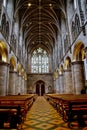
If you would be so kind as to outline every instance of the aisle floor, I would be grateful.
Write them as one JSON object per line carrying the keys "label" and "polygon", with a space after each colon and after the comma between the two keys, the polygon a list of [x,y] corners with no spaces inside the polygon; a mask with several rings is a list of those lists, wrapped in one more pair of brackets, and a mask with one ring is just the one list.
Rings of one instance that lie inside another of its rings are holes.
{"label": "aisle floor", "polygon": [[[64,122],[61,117],[57,112],[44,98],[45,97],[39,96],[32,106],[27,114],[27,116],[23,126],[22,125],[22,130],[71,130],[71,129],[68,128],[67,123],[64,123]],[[82,129],[77,128],[75,128],[73,129],[72,130],[80,130]],[[81,130],[87,130],[87,128],[84,128]]]}

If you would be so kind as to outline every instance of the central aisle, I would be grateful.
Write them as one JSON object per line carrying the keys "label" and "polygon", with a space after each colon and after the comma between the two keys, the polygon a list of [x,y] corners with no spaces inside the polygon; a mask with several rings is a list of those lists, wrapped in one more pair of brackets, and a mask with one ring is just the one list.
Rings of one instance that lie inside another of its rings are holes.
{"label": "central aisle", "polygon": [[[65,123],[62,119],[62,118],[59,114],[49,103],[49,102],[46,101],[43,96],[39,96],[36,100],[27,114],[26,121],[25,121],[23,126],[22,129],[23,130],[70,130],[72,129],[70,129],[67,127],[67,123]],[[86,127],[82,129],[78,128],[73,128],[72,130],[83,130],[87,130],[87,127]]]}
{"label": "central aisle", "polygon": [[64,122],[57,112],[44,98],[45,97],[39,96],[36,101],[35,101],[33,105],[29,111],[27,115],[26,120],[22,128],[24,128],[21,130],[70,130]]}

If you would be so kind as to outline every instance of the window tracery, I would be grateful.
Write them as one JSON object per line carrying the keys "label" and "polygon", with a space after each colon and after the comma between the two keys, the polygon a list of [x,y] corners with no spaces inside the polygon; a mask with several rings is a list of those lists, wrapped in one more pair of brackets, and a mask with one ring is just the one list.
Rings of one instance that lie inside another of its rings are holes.
{"label": "window tracery", "polygon": [[76,14],[75,17],[74,21],[72,21],[72,37],[73,41],[74,41],[76,37],[77,37],[80,32],[81,28],[80,27],[80,20],[78,14]]}
{"label": "window tracery", "polygon": [[6,17],[4,13],[2,16],[2,18],[1,25],[3,33],[5,33],[6,23]]}
{"label": "window tracery", "polygon": [[31,72],[34,73],[48,73],[49,71],[49,60],[48,55],[46,51],[46,50],[43,49],[39,47],[38,49],[37,47],[37,49],[33,51],[31,59]]}
{"label": "window tracery", "polygon": [[8,41],[9,33],[9,22],[7,20],[6,25],[6,37]]}
{"label": "window tracery", "polygon": [[77,36],[80,31],[80,22],[79,17],[76,13],[75,18],[75,30]]}

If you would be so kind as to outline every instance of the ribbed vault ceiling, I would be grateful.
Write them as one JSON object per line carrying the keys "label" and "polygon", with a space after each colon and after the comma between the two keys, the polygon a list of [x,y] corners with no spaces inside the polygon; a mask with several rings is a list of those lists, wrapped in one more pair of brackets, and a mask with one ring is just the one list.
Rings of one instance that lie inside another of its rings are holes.
{"label": "ribbed vault ceiling", "polygon": [[65,14],[65,6],[64,8],[65,3],[63,2],[66,0],[17,0],[16,3],[15,17],[18,13],[20,22],[20,27],[23,32],[24,36],[25,41],[26,39],[28,49],[31,50],[36,46],[42,46],[46,47],[49,51],[52,50],[53,47],[57,38],[58,33],[60,33],[60,15],[63,15],[61,16],[66,17]]}

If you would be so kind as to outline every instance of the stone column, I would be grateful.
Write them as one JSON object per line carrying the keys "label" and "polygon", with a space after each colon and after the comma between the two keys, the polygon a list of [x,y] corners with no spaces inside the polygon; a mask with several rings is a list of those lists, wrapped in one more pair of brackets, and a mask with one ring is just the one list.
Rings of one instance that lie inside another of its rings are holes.
{"label": "stone column", "polygon": [[22,94],[21,93],[22,81],[22,77],[19,73],[18,78],[18,93]]}
{"label": "stone column", "polygon": [[56,91],[56,80],[54,78],[54,88],[53,93],[57,92]]}
{"label": "stone column", "polygon": [[59,91],[59,77],[57,77],[56,80],[56,93],[59,93],[60,89]]}
{"label": "stone column", "polygon": [[67,69],[69,70],[64,70],[64,93],[68,94],[73,93],[72,90],[72,73],[71,69]]}
{"label": "stone column", "polygon": [[10,71],[9,74],[9,93],[7,94],[11,95],[15,95],[16,93],[16,86],[17,76],[17,72],[13,71]]}
{"label": "stone column", "polygon": [[55,90],[56,88],[55,92],[57,93],[58,82],[57,84],[58,80],[56,77],[55,83],[56,85]]}
{"label": "stone column", "polygon": [[87,47],[85,47],[84,52],[85,50],[86,62],[87,64]]}
{"label": "stone column", "polygon": [[25,78],[24,83],[24,94],[27,94],[27,80]]}
{"label": "stone column", "polygon": [[73,88],[73,93],[76,94],[81,94],[81,90],[84,89],[85,89],[85,80],[84,67],[84,62],[82,61],[76,61],[72,63],[72,82],[73,86],[72,84]]}
{"label": "stone column", "polygon": [[22,83],[21,90],[21,94],[24,94],[24,86],[25,88],[24,83],[24,77],[22,77]]}
{"label": "stone column", "polygon": [[64,93],[64,80],[63,82],[64,79],[63,74],[59,74],[59,86],[60,84],[59,89],[59,93]]}
{"label": "stone column", "polygon": [[19,77],[17,73],[16,75],[16,79],[15,90],[15,94],[18,95],[18,84],[19,80],[18,77]]}
{"label": "stone column", "polygon": [[0,95],[4,96],[8,94],[8,90],[9,82],[8,83],[9,79],[9,64],[4,62],[0,62]]}

